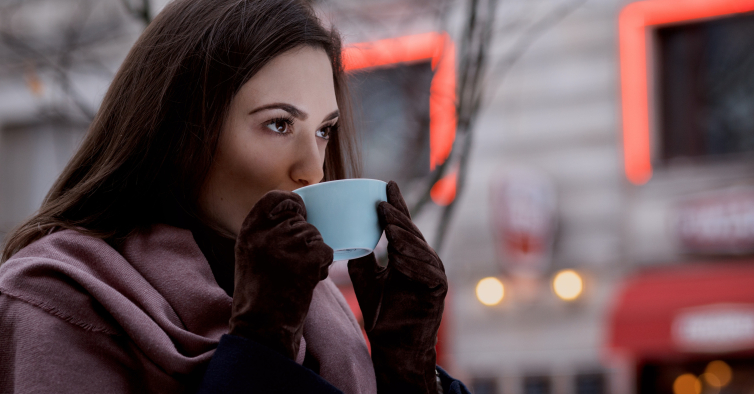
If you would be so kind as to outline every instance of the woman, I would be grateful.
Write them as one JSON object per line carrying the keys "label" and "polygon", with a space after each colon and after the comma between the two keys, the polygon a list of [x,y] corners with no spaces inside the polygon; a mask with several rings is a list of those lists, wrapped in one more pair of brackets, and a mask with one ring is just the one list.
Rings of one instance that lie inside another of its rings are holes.
{"label": "woman", "polygon": [[356,322],[334,285],[326,277],[334,255],[315,228],[307,223],[304,204],[292,190],[309,184],[359,175],[338,36],[324,28],[306,5],[294,0],[178,0],[168,5],[143,33],[122,64],[81,147],[53,186],[38,213],[7,237],[0,274],[0,391],[65,393],[176,392],[426,393],[462,391],[462,385],[435,367],[435,344],[447,286],[442,263],[412,222],[396,184],[388,183],[388,200],[377,209],[389,242],[389,265],[380,268],[372,254],[348,263],[371,345],[371,358]]}

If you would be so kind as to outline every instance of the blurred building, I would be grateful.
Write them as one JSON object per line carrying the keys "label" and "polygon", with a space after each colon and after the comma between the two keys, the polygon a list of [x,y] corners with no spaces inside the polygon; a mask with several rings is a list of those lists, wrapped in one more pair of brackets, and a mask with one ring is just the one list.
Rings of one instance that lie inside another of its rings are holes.
{"label": "blurred building", "polygon": [[[651,178],[630,179],[638,155],[624,138],[626,118],[637,116],[621,98],[622,73],[626,68],[620,54],[619,15],[628,2],[586,2],[537,40],[512,70],[480,121],[469,188],[462,200],[445,256],[454,280],[453,317],[455,332],[455,366],[470,375],[468,379],[483,392],[516,393],[672,393],[678,377],[691,373],[703,390],[721,389],[700,377],[713,360],[722,360],[732,367],[732,379],[721,392],[750,392],[752,334],[750,309],[754,300],[748,286],[754,248],[752,213],[754,177],[752,111],[751,16],[717,17],[700,24],[698,19],[712,16],[703,10],[685,17],[691,2],[665,1],[668,15],[691,21],[670,20],[647,27],[649,77],[644,81],[650,90],[642,105],[648,112],[645,149],[650,152]],[[493,186],[522,171],[552,180],[557,198],[557,224],[549,265],[537,276],[517,277],[511,269],[512,257],[496,253],[500,239],[496,239]],[[550,282],[557,271],[570,268],[583,275],[584,293],[574,301],[564,302],[555,296]],[[500,276],[507,292],[500,304],[490,307],[475,301],[476,281],[486,276]],[[729,12],[740,10],[744,2],[727,2]],[[726,2],[694,2],[712,9]]]}
{"label": "blurred building", "polygon": [[[490,88],[498,90],[478,120],[469,179],[442,255],[452,282],[444,361],[478,393],[652,393],[747,392],[751,391],[754,294],[749,288],[754,259],[754,169],[752,111],[752,15],[736,13],[754,8],[745,2],[659,0],[639,3],[631,10],[627,1],[587,1],[545,29],[497,87],[493,65]],[[624,41],[642,41],[641,67],[648,71],[643,80],[629,79],[636,51],[621,55]],[[485,299],[481,278],[494,277],[503,284],[502,299]],[[395,31],[359,32],[361,41],[414,33],[415,23]],[[539,2],[526,18],[541,19],[567,2]],[[415,219],[430,238],[434,233],[440,207]],[[581,279],[571,296],[553,280],[575,273]],[[492,51],[503,58],[516,40],[499,34]],[[519,10],[526,2],[511,2],[499,10],[503,26]],[[649,88],[639,104],[623,98],[634,86]],[[374,101],[364,112],[385,110]],[[634,17],[643,25],[622,27]],[[643,118],[647,121],[638,131],[633,125]],[[385,134],[377,127],[364,133]],[[387,173],[376,171],[374,177],[385,177]]]}
{"label": "blurred building", "polygon": [[[491,61],[489,88],[493,93],[477,120],[468,178],[442,252],[451,286],[441,344],[443,365],[479,393],[547,394],[751,392],[754,384],[754,312],[754,224],[754,16],[737,13],[754,9],[750,0],[652,0],[662,8],[624,0],[509,0],[501,3],[490,57],[500,60],[515,50],[521,36],[532,41],[506,74],[496,75],[496,61]],[[35,210],[86,129],[86,107],[95,109],[112,75],[142,26],[117,8],[120,2],[65,1],[14,12],[14,29],[33,48],[58,48],[45,58],[72,57],[71,90],[38,54],[6,40],[0,47],[0,236]],[[366,176],[398,180],[410,203],[415,202],[431,167],[429,90],[434,74],[431,57],[368,68],[351,78],[365,148]],[[316,3],[319,10],[340,29],[349,44],[445,31],[458,43],[464,22],[465,2],[335,0]],[[60,33],[82,12],[77,3],[93,7],[80,37],[97,37],[115,31],[113,38],[72,51]],[[433,204],[415,219],[431,244],[442,207]],[[479,298],[478,285],[484,277],[495,277],[503,287],[488,281],[491,299]],[[626,98],[625,93],[643,85],[649,88],[644,96]],[[633,75],[637,68],[650,71],[645,75]]]}

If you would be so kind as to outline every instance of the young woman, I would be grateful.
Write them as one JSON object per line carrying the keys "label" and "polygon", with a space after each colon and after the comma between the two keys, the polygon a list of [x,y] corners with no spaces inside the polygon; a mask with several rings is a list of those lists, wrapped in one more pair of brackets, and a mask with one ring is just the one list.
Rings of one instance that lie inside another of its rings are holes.
{"label": "young woman", "polygon": [[169,4],[146,29],[121,66],[84,141],[47,196],[39,212],[7,237],[0,272],[0,392],[110,393],[161,392],[409,393],[466,392],[464,387],[435,366],[435,346],[447,285],[442,263],[413,224],[396,183],[388,184],[388,200],[377,208],[389,242],[389,266],[380,268],[373,255],[349,262],[349,269],[371,344],[371,357],[357,324],[342,296],[326,275],[334,255],[315,228],[306,222],[306,208],[293,189],[323,181],[359,176],[338,35],[325,29],[306,5],[296,0],[177,0]]}

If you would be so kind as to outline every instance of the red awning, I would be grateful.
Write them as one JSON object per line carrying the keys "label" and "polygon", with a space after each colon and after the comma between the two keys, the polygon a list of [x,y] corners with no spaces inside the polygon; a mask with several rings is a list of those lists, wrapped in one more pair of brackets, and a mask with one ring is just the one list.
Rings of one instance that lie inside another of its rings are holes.
{"label": "red awning", "polygon": [[754,261],[741,263],[687,264],[644,271],[626,280],[616,299],[608,321],[608,346],[611,351],[637,358],[661,358],[702,353],[722,353],[748,351],[754,350]]}

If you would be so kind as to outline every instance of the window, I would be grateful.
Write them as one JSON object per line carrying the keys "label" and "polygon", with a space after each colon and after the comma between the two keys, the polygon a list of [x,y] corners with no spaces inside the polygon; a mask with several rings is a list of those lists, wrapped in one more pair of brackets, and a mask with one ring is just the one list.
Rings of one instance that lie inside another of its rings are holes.
{"label": "window", "polygon": [[[427,157],[430,172],[446,161],[451,153],[456,132],[455,81],[455,48],[447,33],[430,32],[425,33],[350,45],[343,50],[344,69],[349,72],[376,71],[377,80],[382,82],[363,89],[355,95],[357,105],[365,111],[378,111],[371,114],[363,113],[368,125],[366,155],[366,172],[379,179],[393,179],[401,183],[406,179],[421,177],[426,171],[412,165]],[[381,148],[372,138],[379,138],[397,148],[413,143],[413,148],[420,148],[425,138],[420,135],[401,136],[397,131],[411,125],[415,120],[419,120],[419,130],[428,126],[428,155],[420,150],[418,154],[399,149],[369,154]],[[455,198],[457,171],[451,171],[433,185],[430,195],[438,205],[449,205]],[[392,94],[379,94],[384,89],[390,90],[390,82],[403,87]],[[376,131],[377,125],[396,120],[398,124]],[[395,111],[379,111],[379,106],[385,106]],[[355,74],[351,84],[360,85]],[[371,101],[367,96],[376,96],[382,99]],[[375,68],[383,68],[381,79]],[[407,118],[401,119],[400,113],[409,114]],[[398,160],[386,163],[391,157]],[[429,95],[424,93],[429,87]],[[387,75],[396,72],[400,74]]]}
{"label": "window", "polygon": [[523,378],[523,394],[551,394],[551,379],[547,376],[528,376]]}
{"label": "window", "polygon": [[364,157],[364,177],[370,178],[395,181],[401,184],[429,174],[429,104],[430,86],[433,76],[430,61],[416,63],[406,63],[385,67],[360,70],[349,77],[349,86],[352,96],[357,117],[360,121],[356,125],[360,132]]}
{"label": "window", "polygon": [[585,374],[578,374],[575,378],[575,394],[602,394],[606,393],[605,380],[604,374],[600,373],[587,373]]}
{"label": "window", "polygon": [[666,162],[687,158],[717,157],[754,152],[754,67],[754,14],[750,13],[730,17],[663,27],[656,30],[658,78],[658,90],[659,160]]}
{"label": "window", "polygon": [[[621,11],[619,17],[619,42],[621,81],[621,96],[624,162],[625,174],[629,181],[637,185],[646,183],[652,176],[653,161],[658,162],[667,161],[668,157],[662,158],[661,147],[656,146],[660,141],[651,141],[650,134],[649,82],[647,46],[657,49],[656,40],[647,40],[647,33],[654,33],[658,29],[703,21],[714,21],[714,18],[723,18],[754,11],[754,2],[737,0],[712,0],[708,1],[690,0],[660,1],[645,0],[629,2]],[[658,113],[655,117],[660,123],[667,118]],[[661,95],[662,88],[657,87]]]}
{"label": "window", "polygon": [[476,378],[472,380],[471,391],[475,394],[497,394],[497,383],[495,378]]}

